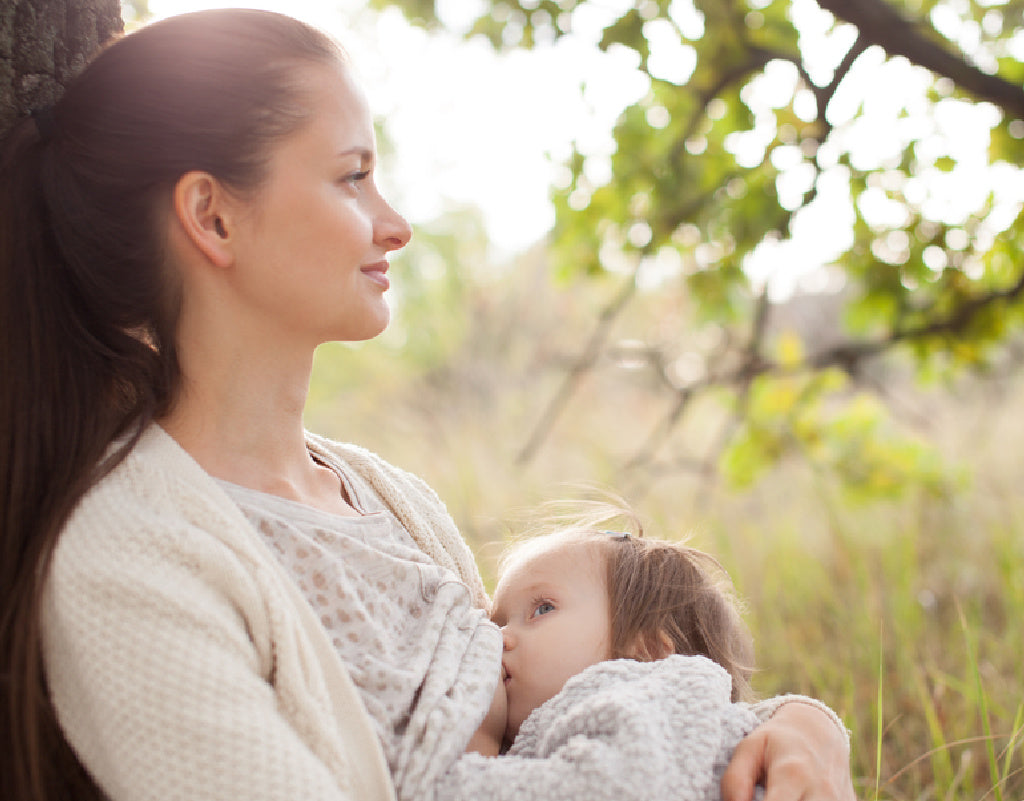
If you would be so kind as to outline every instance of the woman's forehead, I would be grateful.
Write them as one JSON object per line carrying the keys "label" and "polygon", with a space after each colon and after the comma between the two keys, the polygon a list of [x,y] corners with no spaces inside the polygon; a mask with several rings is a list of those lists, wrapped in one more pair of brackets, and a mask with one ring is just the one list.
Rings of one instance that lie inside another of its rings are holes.
{"label": "woman's forehead", "polygon": [[[271,153],[271,162],[291,162],[297,159],[309,161],[318,167],[331,160],[350,154],[365,168],[372,166],[376,150],[373,123],[364,93],[349,75],[342,64],[322,64],[299,67],[301,74],[298,79],[298,98],[305,121],[294,133],[281,141]],[[290,171],[290,165],[281,168]]]}

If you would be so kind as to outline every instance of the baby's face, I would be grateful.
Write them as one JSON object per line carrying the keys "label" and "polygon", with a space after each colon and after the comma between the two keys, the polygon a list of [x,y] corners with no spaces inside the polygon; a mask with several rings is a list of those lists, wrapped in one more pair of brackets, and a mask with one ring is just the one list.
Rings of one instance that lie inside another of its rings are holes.
{"label": "baby's face", "polygon": [[503,669],[508,706],[507,738],[514,738],[523,722],[532,710],[558,693],[569,678],[592,665],[610,658],[611,636],[609,601],[606,584],[606,566],[597,548],[589,543],[557,543],[516,563],[502,576],[495,591],[492,618],[503,629],[504,641]]}

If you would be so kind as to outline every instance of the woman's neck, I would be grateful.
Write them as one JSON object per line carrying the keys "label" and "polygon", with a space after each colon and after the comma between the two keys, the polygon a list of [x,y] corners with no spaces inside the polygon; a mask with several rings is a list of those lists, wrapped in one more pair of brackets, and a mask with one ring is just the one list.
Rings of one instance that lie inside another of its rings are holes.
{"label": "woman's neck", "polygon": [[178,320],[176,343],[182,378],[180,392],[168,414],[158,422],[210,475],[242,486],[266,492],[340,514],[357,514],[346,501],[338,475],[313,460],[306,447],[303,415],[317,342],[308,331],[294,330],[274,316],[246,304],[232,284],[232,275],[199,262],[182,267],[186,286]]}
{"label": "woman's neck", "polygon": [[268,350],[256,357],[252,352],[235,354],[218,353],[206,348],[199,354],[182,353],[182,389],[170,412],[158,422],[211,476],[339,514],[356,514],[345,500],[337,475],[312,459],[306,446],[303,416],[312,364],[312,353],[307,360],[275,358]]}
{"label": "woman's neck", "polygon": [[183,379],[179,396],[161,425],[210,473],[231,481],[235,478],[220,473],[229,472],[238,475],[240,465],[248,463],[259,465],[260,472],[281,473],[307,461],[302,415],[308,388],[309,370],[294,371],[289,375],[262,360],[242,357],[237,359],[182,359]]}

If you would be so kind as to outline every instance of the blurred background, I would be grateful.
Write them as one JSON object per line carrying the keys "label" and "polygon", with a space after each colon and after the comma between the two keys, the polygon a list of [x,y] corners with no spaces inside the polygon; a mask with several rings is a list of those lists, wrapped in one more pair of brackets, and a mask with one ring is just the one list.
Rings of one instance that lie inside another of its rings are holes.
{"label": "blurred background", "polygon": [[[491,584],[501,543],[524,528],[542,502],[608,491],[623,495],[645,519],[648,536],[684,537],[718,555],[737,583],[757,645],[759,693],[800,692],[820,697],[839,712],[853,732],[853,763],[859,797],[894,799],[1019,799],[1024,797],[1024,492],[1024,341],[1022,337],[1024,154],[1024,2],[1015,0],[606,0],[298,0],[263,3],[334,31],[353,55],[380,119],[381,184],[416,227],[413,243],[393,261],[393,325],[376,341],[321,349],[307,412],[310,429],[368,447],[426,479],[447,503]],[[173,13],[225,3],[154,0],[123,5],[127,27]]]}

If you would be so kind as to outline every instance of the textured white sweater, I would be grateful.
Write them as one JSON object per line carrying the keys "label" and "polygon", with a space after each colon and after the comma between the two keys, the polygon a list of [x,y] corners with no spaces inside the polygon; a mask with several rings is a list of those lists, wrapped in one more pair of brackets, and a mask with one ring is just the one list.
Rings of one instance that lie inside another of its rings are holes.
{"label": "textured white sweater", "polygon": [[[60,724],[83,764],[112,801],[315,801],[319,799],[394,799],[394,791],[377,738],[349,675],[316,616],[272,554],[217,483],[158,426],[151,426],[123,463],[84,497],[59,538],[44,592],[43,649],[48,683]],[[328,454],[365,479],[428,555],[462,577],[481,606],[487,600],[471,554],[439,499],[425,483],[360,448],[309,437],[310,449]]]}
{"label": "textured white sweater", "polygon": [[431,792],[418,796],[425,801],[546,801],[550,799],[586,799],[590,801],[646,801],[651,798],[678,801],[720,801],[720,781],[736,744],[759,724],[759,719],[749,704],[730,703],[731,678],[720,666],[705,658],[674,655],[655,662],[616,660],[596,664],[570,679],[560,693],[533,711],[524,723],[508,755],[492,759],[469,753],[458,760]]}

